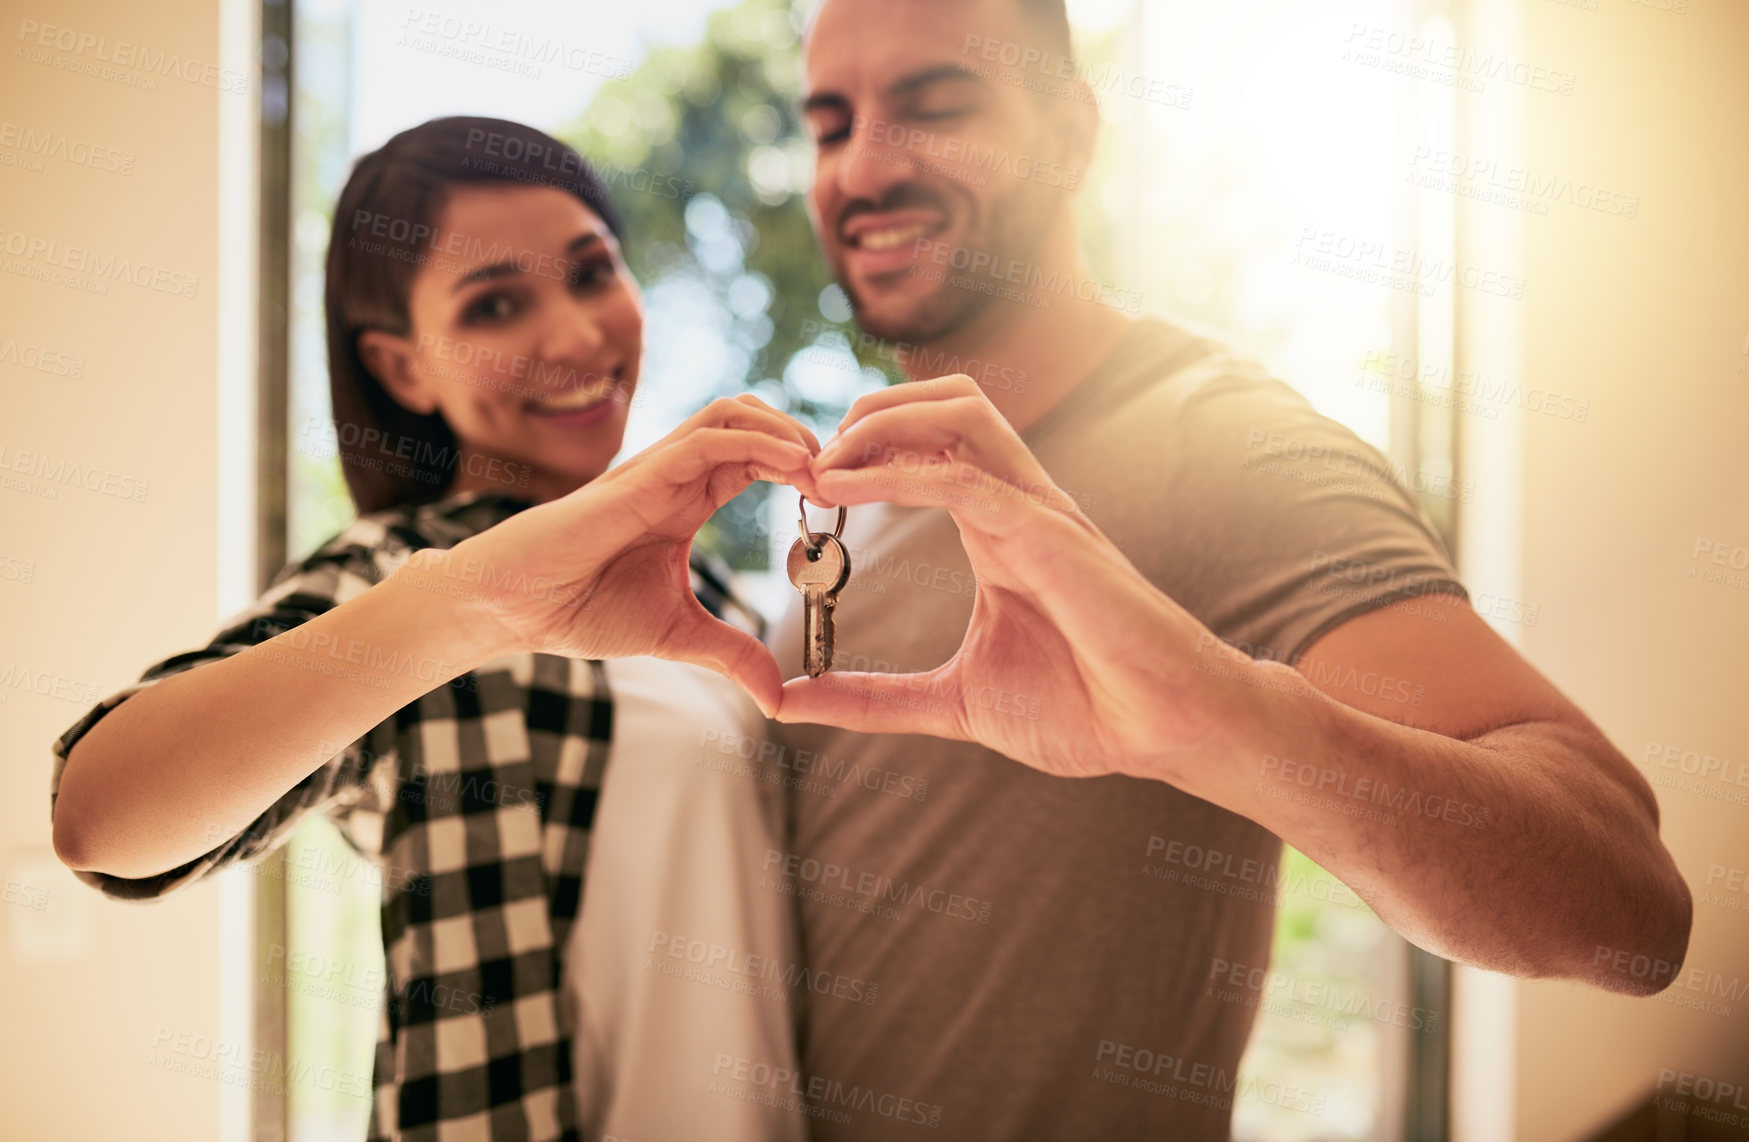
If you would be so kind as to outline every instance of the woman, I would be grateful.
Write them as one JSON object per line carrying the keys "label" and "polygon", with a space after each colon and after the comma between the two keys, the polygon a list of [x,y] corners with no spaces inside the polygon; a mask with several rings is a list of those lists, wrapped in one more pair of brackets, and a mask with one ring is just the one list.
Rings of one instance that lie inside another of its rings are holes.
{"label": "woman", "polygon": [[802,1138],[802,1116],[713,1087],[725,1058],[794,1069],[786,987],[759,980],[673,978],[703,946],[713,962],[795,964],[787,898],[758,878],[779,837],[773,786],[705,768],[706,743],[743,740],[779,702],[778,668],[756,637],[760,622],[689,549],[692,536],[716,508],[757,478],[810,487],[808,461],[819,445],[802,425],[750,397],[714,402],[652,447],[609,472],[639,380],[643,313],[620,253],[621,226],[602,186],[576,151],[540,132],[502,120],[448,117],[405,131],[359,161],[337,203],[326,272],[332,406],[356,522],[293,566],[203,649],[170,657],[94,708],[55,743],[52,806],[56,852],[85,880],[118,899],[156,898],[275,848],[307,813],[325,813],[384,867],[382,923],[388,984],[377,1049],[370,1138]]}

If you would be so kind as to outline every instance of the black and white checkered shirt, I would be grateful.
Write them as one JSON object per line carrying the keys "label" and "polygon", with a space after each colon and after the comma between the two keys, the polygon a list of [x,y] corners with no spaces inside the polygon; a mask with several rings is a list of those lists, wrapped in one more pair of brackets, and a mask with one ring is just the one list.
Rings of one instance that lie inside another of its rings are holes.
{"label": "black and white checkered shirt", "polygon": [[[82,871],[77,876],[118,900],[155,900],[240,862],[256,860],[281,844],[308,813],[326,813],[354,847],[383,866],[382,930],[387,973],[374,1070],[370,1142],[451,1142],[477,1139],[576,1142],[580,1137],[572,1084],[572,1016],[560,993],[563,950],[580,910],[588,837],[611,742],[614,707],[602,663],[523,652],[493,660],[399,710],[293,787],[243,831],[181,867],[141,880]],[[362,516],[304,560],[283,569],[257,603],[230,619],[205,648],[171,656],[95,706],[53,744],[51,811],[70,749],[89,728],[128,696],[168,676],[219,660],[288,630],[370,589],[421,547],[448,548],[531,504],[503,493],[474,491],[432,504]],[[693,588],[708,611],[758,636],[763,621],[729,593],[727,568],[694,552]]]}

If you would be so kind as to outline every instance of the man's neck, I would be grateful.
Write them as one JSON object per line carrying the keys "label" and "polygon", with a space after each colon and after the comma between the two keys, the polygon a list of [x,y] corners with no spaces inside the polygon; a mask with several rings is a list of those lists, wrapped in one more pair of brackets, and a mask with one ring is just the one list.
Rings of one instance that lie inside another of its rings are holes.
{"label": "man's neck", "polygon": [[[907,354],[904,364],[907,379],[915,381],[942,375],[943,365],[958,361],[958,370],[970,374],[1015,430],[1022,433],[1044,416],[1092,373],[1132,324],[1132,319],[1100,302],[1074,296],[1071,289],[1052,295],[1030,290],[1026,293],[1049,303],[1047,307],[1034,308],[1023,301],[995,298],[970,323]],[[1076,284],[1089,280],[1085,267],[1077,261],[1072,270]]]}

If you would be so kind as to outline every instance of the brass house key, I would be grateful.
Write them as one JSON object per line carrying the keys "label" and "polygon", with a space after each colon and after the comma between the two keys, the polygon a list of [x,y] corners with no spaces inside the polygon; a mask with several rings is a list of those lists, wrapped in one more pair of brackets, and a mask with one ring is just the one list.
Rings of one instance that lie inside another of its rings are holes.
{"label": "brass house key", "polygon": [[809,531],[805,515],[806,499],[801,500],[802,516],[799,526],[801,536],[791,548],[787,561],[787,571],[792,583],[802,592],[804,599],[804,664],[809,677],[817,677],[831,669],[834,649],[834,629],[832,614],[838,592],[848,581],[851,569],[848,552],[839,539],[846,519],[846,509],[840,506],[835,529],[831,534]]}

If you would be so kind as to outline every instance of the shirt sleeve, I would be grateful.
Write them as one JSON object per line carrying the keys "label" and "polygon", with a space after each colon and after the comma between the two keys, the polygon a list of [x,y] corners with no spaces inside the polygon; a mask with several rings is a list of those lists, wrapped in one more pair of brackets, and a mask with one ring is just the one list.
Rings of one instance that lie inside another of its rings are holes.
{"label": "shirt sleeve", "polygon": [[1200,615],[1213,631],[1254,657],[1294,664],[1317,639],[1347,620],[1399,600],[1423,596],[1432,616],[1469,598],[1445,546],[1409,483],[1413,480],[1435,494],[1457,493],[1453,483],[1409,475],[1344,425],[1317,412],[1306,398],[1250,361],[1230,357],[1218,362],[1187,402],[1176,441],[1186,458],[1175,470],[1183,484],[1178,502],[1194,505],[1185,538],[1208,537],[1195,556]]}
{"label": "shirt sleeve", "polygon": [[[138,681],[103,698],[52,743],[50,820],[71,749],[96,723],[133,695],[172,676],[216,662],[285,632],[368,590],[382,577],[371,548],[356,543],[356,523],[299,564],[287,565],[257,602],[229,619],[204,648],[175,654],[147,668]],[[73,870],[76,877],[115,899],[148,900],[166,896],[233,864],[253,861],[277,848],[309,813],[327,813],[352,843],[358,845],[345,826],[349,812],[373,795],[372,771],[394,772],[395,726],[391,718],[345,746],[280,797],[242,831],[229,837],[215,837],[213,849],[174,869],[146,878],[126,878],[88,870]]]}

